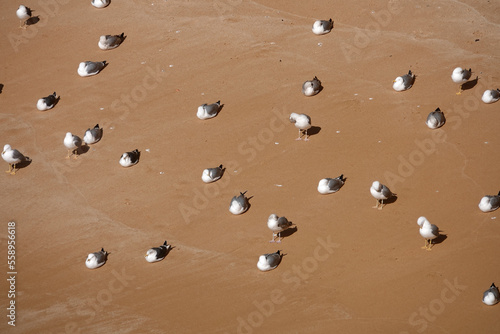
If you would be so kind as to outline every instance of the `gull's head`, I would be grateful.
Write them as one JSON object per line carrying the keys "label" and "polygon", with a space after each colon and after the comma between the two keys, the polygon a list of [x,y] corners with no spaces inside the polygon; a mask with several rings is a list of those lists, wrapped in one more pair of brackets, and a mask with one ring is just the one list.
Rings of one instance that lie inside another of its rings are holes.
{"label": "gull's head", "polygon": [[380,191],[382,187],[381,186],[380,182],[378,181],[374,181],[372,184],[372,188],[373,188],[378,191]]}
{"label": "gull's head", "polygon": [[8,144],[4,145],[4,146],[2,154],[4,154],[6,152],[11,150],[11,146]]}
{"label": "gull's head", "polygon": [[96,258],[94,254],[92,253],[93,254],[89,254],[86,260],[86,262],[89,262],[95,260],[95,258]]}
{"label": "gull's head", "polygon": [[296,119],[299,115],[296,113],[291,113],[290,115],[290,119],[289,117],[291,123],[295,123],[296,121]]}
{"label": "gull's head", "polygon": [[462,73],[463,71],[464,70],[460,67],[458,67],[453,70],[453,74],[457,75],[458,74]]}
{"label": "gull's head", "polygon": [[421,228],[423,226],[425,222],[428,222],[426,218],[427,217],[422,216],[418,218],[417,223]]}
{"label": "gull's head", "polygon": [[274,220],[278,220],[278,216],[275,214],[271,214],[268,219],[268,221]]}

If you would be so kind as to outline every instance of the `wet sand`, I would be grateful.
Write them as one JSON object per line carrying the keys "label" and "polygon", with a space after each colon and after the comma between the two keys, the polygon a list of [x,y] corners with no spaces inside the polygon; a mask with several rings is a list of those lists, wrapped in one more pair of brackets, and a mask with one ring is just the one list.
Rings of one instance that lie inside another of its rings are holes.
{"label": "wet sand", "polygon": [[[16,221],[16,328],[9,326],[5,317],[0,330],[9,333],[264,333],[495,333],[500,329],[499,306],[489,307],[481,302],[482,294],[494,281],[500,284],[498,212],[484,214],[476,207],[482,196],[495,194],[500,190],[499,157],[499,103],[487,105],[479,100],[484,90],[499,87],[500,4],[480,1],[361,1],[354,3],[339,1],[255,1],[113,1],[107,9],[94,9],[89,2],[56,1],[47,7],[33,1],[25,3],[41,20],[22,32],[15,14],[18,4],[0,3],[2,34],[1,146],[8,143],[33,160],[14,176],[2,175],[2,249],[6,249],[7,221]],[[80,136],[98,122],[104,129],[104,137],[75,160],[67,160],[63,139],[68,131]],[[271,212],[289,218],[298,228],[279,244],[268,243],[272,234],[265,224]],[[426,253],[416,221],[424,215],[448,236]],[[309,142],[295,141],[297,130],[287,119],[291,112],[309,114],[315,127]],[[459,95],[450,75],[456,66],[472,68],[478,84]],[[379,212],[368,188],[377,179],[399,195]],[[321,195],[315,190],[320,179],[344,174],[348,181],[337,194]],[[259,255],[281,249],[285,255],[277,269],[264,273],[255,268]],[[175,247],[163,261],[149,265],[142,257],[148,248],[161,245],[165,239]],[[228,211],[230,199],[242,190],[252,197],[249,211],[238,217]],[[79,62],[106,60],[110,64],[97,76],[82,78],[76,74]],[[195,118],[197,106],[219,100],[224,106],[216,118],[204,121]],[[96,46],[100,35],[126,33],[126,41],[115,50],[103,51]],[[411,69],[418,76],[412,89],[399,93],[392,90],[392,80]],[[111,253],[105,266],[89,271],[84,264],[87,254],[103,248]],[[227,167],[222,179],[206,186],[201,180],[202,170],[222,164]],[[440,106],[448,121],[441,129],[431,130],[424,124],[428,114]],[[62,97],[54,109],[44,112],[36,110],[36,100],[55,91]],[[317,76],[325,88],[316,96],[307,98],[301,94],[302,83]],[[122,152],[141,150],[140,163],[125,170],[117,163]],[[334,31],[320,37],[311,33],[315,19],[334,19]],[[4,305],[8,288],[5,279],[0,286]]]}

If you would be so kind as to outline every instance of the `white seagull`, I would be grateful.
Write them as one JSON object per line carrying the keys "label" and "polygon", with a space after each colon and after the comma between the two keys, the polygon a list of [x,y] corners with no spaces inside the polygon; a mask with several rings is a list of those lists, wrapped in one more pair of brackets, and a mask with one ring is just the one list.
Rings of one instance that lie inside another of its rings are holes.
{"label": "white seagull", "polygon": [[330,32],[333,28],[334,23],[332,19],[327,20],[319,20],[315,21],[312,27],[312,30],[314,34],[319,35],[325,34]]}
{"label": "white seagull", "polygon": [[276,268],[279,264],[281,260],[282,256],[280,252],[280,250],[279,249],[276,253],[264,254],[260,256],[257,265],[258,269],[262,271],[268,271]]}
{"label": "white seagull", "polygon": [[321,81],[315,76],[312,80],[305,81],[303,84],[302,89],[302,93],[306,96],[313,96],[319,93],[322,87],[321,85]]}
{"label": "white seagull", "polygon": [[220,100],[215,103],[209,105],[205,104],[202,105],[198,107],[197,113],[197,117],[202,120],[204,120],[212,118],[216,116],[220,110],[220,104],[221,106]]}
{"label": "white seagull", "polygon": [[[281,233],[293,225],[293,223],[289,221],[288,221],[286,217],[279,217],[275,214],[271,214],[268,219],[267,225],[270,230],[272,230],[273,234],[273,239],[269,241],[271,242],[275,242],[280,243],[282,239],[281,234]],[[278,237],[278,240],[276,240],[276,237]]]}
{"label": "white seagull", "polygon": [[120,34],[122,35],[101,35],[98,44],[99,48],[103,50],[109,50],[113,49],[117,47],[122,43],[125,38],[124,33]]}
{"label": "white seagull", "polygon": [[77,71],[80,76],[85,77],[95,75],[99,73],[106,65],[106,61],[98,62],[86,61],[80,63]]}
{"label": "white seagull", "polygon": [[320,194],[328,194],[337,192],[344,184],[345,182],[345,178],[343,178],[343,174],[342,173],[339,177],[335,178],[325,178],[320,180],[317,189]]}
{"label": "white seagull", "polygon": [[82,142],[81,138],[77,136],[72,134],[71,132],[67,132],[63,141],[65,146],[68,150],[68,154],[66,158],[69,159],[71,154],[74,154],[74,159],[76,159],[78,155],[78,149],[82,146]]}
{"label": "white seagull", "polygon": [[445,123],[445,118],[444,113],[439,109],[441,108],[437,108],[436,110],[430,113],[429,114],[426,121],[427,126],[431,129],[436,129],[444,125]]}
{"label": "white seagull", "polygon": [[98,252],[90,253],[87,257],[85,264],[89,269],[95,269],[100,267],[106,263],[108,253],[102,248],[101,247],[101,251]]}
{"label": "white seagull", "polygon": [[487,195],[483,197],[480,201],[479,205],[478,205],[481,211],[485,212],[489,212],[497,210],[500,206],[500,193],[499,191],[498,195]]}
{"label": "white seagull", "polygon": [[83,143],[87,145],[90,145],[96,143],[101,139],[103,131],[103,129],[99,127],[99,124],[96,124],[94,128],[90,129],[92,128],[87,129],[84,135],[83,139]]}
{"label": "white seagull", "polygon": [[402,76],[398,76],[393,82],[393,89],[397,91],[402,91],[410,89],[412,87],[415,77],[415,76],[410,69],[408,73]]}
{"label": "white seagull", "polygon": [[439,228],[435,225],[430,223],[425,217],[422,216],[418,218],[417,223],[420,227],[419,231],[421,236],[425,239],[425,246],[421,248],[428,250],[429,251],[430,251],[432,246],[432,240],[438,237],[439,235]]}
{"label": "white seagull", "polygon": [[213,168],[208,168],[204,170],[202,174],[202,178],[203,182],[208,183],[210,183],[216,181],[222,177],[223,171],[223,166],[222,164],[217,167]]}
{"label": "white seagull", "polygon": [[1,155],[4,160],[9,164],[9,170],[5,172],[12,174],[10,175],[15,175],[16,171],[16,164],[18,164],[27,160],[29,160],[30,159],[26,157],[16,149],[12,149],[10,145],[6,144],[4,147]]}
{"label": "white seagull", "polygon": [[26,24],[28,19],[31,18],[32,14],[32,13],[31,9],[23,5],[20,5],[16,12],[17,17],[20,19],[20,28],[26,29]]}
{"label": "white seagull", "polygon": [[136,148],[134,151],[130,152],[123,153],[119,161],[120,165],[124,167],[129,167],[134,165],[138,163],[139,161],[140,156],[140,152]]}
{"label": "white seagull", "polygon": [[472,73],[470,67],[469,70],[465,69],[460,68],[462,67],[458,67],[453,70],[451,77],[453,81],[453,82],[461,84],[460,89],[460,91],[455,94],[460,95],[463,90],[462,85],[470,79]]}
{"label": "white seagull", "polygon": [[500,98],[500,89],[495,89],[497,90],[487,90],[483,93],[482,98],[482,100],[483,102],[488,104],[493,103],[499,100]]}
{"label": "white seagull", "polygon": [[302,132],[303,130],[305,134],[305,138],[304,141],[308,141],[309,139],[308,140],[307,130],[311,128],[311,119],[308,115],[304,114],[291,113],[290,118],[290,122],[295,124],[295,125],[299,130],[299,137],[295,140],[301,140]]}
{"label": "white seagull", "polygon": [[247,191],[245,191],[238,196],[234,196],[231,201],[229,209],[230,212],[236,215],[242,214],[243,213],[247,211],[249,207],[248,198],[244,197]]}
{"label": "white seagull", "polygon": [[108,6],[110,2],[110,0],[91,0],[91,3],[94,7],[99,8],[104,8]]}
{"label": "white seagull", "polygon": [[41,111],[45,111],[53,108],[57,102],[59,98],[55,91],[53,94],[46,97],[40,98],[37,103],[37,109]]}
{"label": "white seagull", "polygon": [[494,283],[492,283],[489,289],[484,292],[483,294],[483,298],[482,300],[484,304],[491,306],[497,304],[500,300],[500,294],[498,288],[496,287]]}
{"label": "white seagull", "polygon": [[169,250],[172,248],[171,245],[168,245],[166,239],[163,244],[161,246],[152,248],[148,250],[145,256],[146,261],[150,262],[151,263],[163,260],[166,256],[167,255]]}
{"label": "white seagull", "polygon": [[389,188],[382,184],[378,181],[374,181],[370,189],[370,192],[375,199],[377,200],[377,204],[372,208],[377,208],[382,211],[383,205],[384,207],[383,201],[388,199],[396,195],[389,190]]}

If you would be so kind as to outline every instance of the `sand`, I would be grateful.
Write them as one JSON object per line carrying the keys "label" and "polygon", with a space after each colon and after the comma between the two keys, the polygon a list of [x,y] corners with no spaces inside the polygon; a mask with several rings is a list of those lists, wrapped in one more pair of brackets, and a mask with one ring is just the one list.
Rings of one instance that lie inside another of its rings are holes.
{"label": "sand", "polygon": [[[17,3],[1,1],[1,102],[0,145],[9,144],[33,160],[14,176],[2,174],[2,254],[7,254],[7,222],[16,221],[16,327],[9,326],[5,315],[0,327],[2,333],[494,333],[500,329],[499,306],[488,307],[481,302],[482,294],[493,282],[500,283],[500,268],[497,264],[500,235],[498,212],[484,214],[476,207],[482,196],[496,194],[500,187],[498,168],[500,104],[486,105],[479,100],[484,90],[500,86],[499,60],[500,48],[500,3],[492,1],[272,1],[113,1],[108,8],[97,10],[87,1],[56,1],[48,5],[35,1],[24,2],[40,19],[24,31],[18,28]],[[67,160],[63,139],[68,131],[83,137],[85,130],[99,123],[104,129],[104,137],[75,160]],[[272,234],[265,224],[271,212],[289,218],[298,228],[279,244],[268,243]],[[424,215],[447,235],[427,253],[416,221]],[[291,112],[310,114],[314,128],[309,142],[295,141],[297,131],[287,118]],[[472,68],[478,84],[459,95],[450,75],[456,66]],[[399,195],[379,212],[368,188],[377,179]],[[315,190],[320,178],[345,175],[347,182],[337,194],[321,195]],[[280,249],[285,255],[277,269],[263,274],[256,266],[259,255]],[[165,239],[174,247],[165,260],[150,265],[143,257],[148,248],[161,245]],[[97,76],[82,78],[76,74],[79,62],[106,60],[110,64]],[[228,210],[230,198],[246,190],[252,207],[244,215],[234,216]],[[195,118],[197,106],[219,100],[224,106],[216,118],[204,121]],[[115,50],[101,51],[97,46],[100,34],[126,34],[126,41]],[[411,69],[418,77],[411,90],[399,93],[392,90],[392,80]],[[110,253],[107,264],[91,271],[83,265],[87,254],[103,248]],[[227,167],[224,177],[215,183],[206,185],[201,181],[202,170],[222,164]],[[442,129],[431,130],[424,124],[428,114],[439,106],[448,120]],[[62,97],[54,109],[44,112],[36,111],[36,100],[55,91]],[[336,26],[331,33],[320,37],[311,33],[313,21],[332,17]],[[315,97],[302,96],[301,85],[317,75],[325,88]],[[126,170],[117,163],[122,152],[141,150],[140,163]],[[3,279],[1,298],[6,315],[8,285]]]}

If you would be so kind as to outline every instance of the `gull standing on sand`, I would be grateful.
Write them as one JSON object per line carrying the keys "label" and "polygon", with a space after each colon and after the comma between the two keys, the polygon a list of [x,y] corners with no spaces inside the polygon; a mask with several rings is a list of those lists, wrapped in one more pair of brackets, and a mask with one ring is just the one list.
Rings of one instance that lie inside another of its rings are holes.
{"label": "gull standing on sand", "polygon": [[20,5],[16,12],[17,17],[20,19],[20,28],[25,29],[26,29],[27,24],[27,20],[32,17],[32,13],[31,9],[23,5]]}
{"label": "gull standing on sand", "polygon": [[146,261],[150,262],[151,263],[163,260],[166,256],[167,255],[169,250],[172,248],[171,245],[168,245],[166,239],[163,244],[161,246],[152,248],[148,250],[145,256]]}
{"label": "gull standing on sand", "polygon": [[248,199],[245,195],[247,191],[245,191],[238,196],[234,196],[231,201],[229,209],[230,212],[236,215],[242,214],[243,213],[247,211],[249,207]]}
{"label": "gull standing on sand", "polygon": [[314,34],[318,35],[322,35],[330,32],[333,28],[334,23],[332,19],[327,20],[319,20],[315,21],[312,27],[312,30]]}
{"label": "gull standing on sand", "polygon": [[139,161],[140,156],[140,152],[136,148],[134,151],[123,153],[119,161],[120,165],[124,167],[129,167],[134,165],[138,163]]}
{"label": "gull standing on sand", "polygon": [[78,149],[82,146],[82,142],[81,138],[77,136],[72,134],[71,132],[67,132],[63,142],[65,146],[68,150],[68,154],[66,158],[69,159],[71,154],[74,154],[74,158],[75,160],[78,156]]}
{"label": "gull standing on sand", "polygon": [[302,93],[306,96],[313,96],[319,93],[322,87],[321,85],[321,81],[315,76],[312,80],[305,81],[303,84],[302,89]]}
{"label": "gull standing on sand", "polygon": [[498,288],[496,287],[494,283],[492,283],[489,289],[484,292],[483,294],[483,298],[482,300],[484,304],[491,306],[497,304],[500,300],[500,294]]}
{"label": "gull standing on sand", "polygon": [[[271,242],[275,242],[280,243],[282,239],[281,234],[281,233],[293,225],[293,223],[289,221],[288,221],[286,217],[279,217],[275,214],[271,214],[268,219],[267,225],[269,229],[273,230],[273,239],[269,241]],[[278,237],[278,240],[276,240],[276,237]]]}
{"label": "gull standing on sand", "polygon": [[90,145],[96,143],[101,139],[102,135],[103,129],[99,127],[99,124],[96,124],[94,128],[90,129],[92,128],[87,129],[84,135],[83,139],[83,143],[87,145]]}
{"label": "gull standing on sand", "polygon": [[420,227],[419,231],[421,236],[425,239],[425,246],[421,248],[428,250],[429,251],[430,251],[432,247],[432,240],[437,238],[439,235],[439,228],[435,225],[430,223],[426,218],[422,216],[418,218],[417,223]]}
{"label": "gull standing on sand", "polygon": [[260,256],[257,265],[258,269],[262,271],[268,271],[276,268],[279,264],[281,260],[282,256],[279,249],[276,253],[264,254]]}
{"label": "gull standing on sand", "polygon": [[7,143],[4,147],[1,155],[4,160],[9,164],[9,170],[5,172],[10,174],[15,176],[16,172],[16,165],[25,161],[29,160],[30,159],[26,157],[16,149],[12,149],[10,145]]}
{"label": "gull standing on sand", "polygon": [[203,182],[208,183],[210,183],[216,181],[222,177],[223,171],[223,166],[222,164],[217,167],[213,168],[208,168],[204,170],[202,174],[202,178]]}
{"label": "gull standing on sand", "polygon": [[308,140],[307,130],[311,128],[311,119],[308,115],[304,114],[291,113],[290,118],[290,122],[295,124],[295,125],[299,130],[299,137],[295,140],[301,140],[302,132],[303,130],[305,134],[305,138],[304,141],[308,141],[309,139]]}
{"label": "gull standing on sand", "polygon": [[500,193],[499,191],[498,195],[487,195],[483,197],[480,201],[479,205],[478,205],[481,211],[486,212],[491,212],[497,210],[500,206]]}
{"label": "gull standing on sand", "polygon": [[86,61],[80,63],[77,71],[79,75],[83,77],[92,76],[97,74],[107,65],[106,61],[98,62]]}
{"label": "gull standing on sand", "polygon": [[410,89],[412,87],[415,77],[415,76],[410,69],[408,73],[402,76],[398,76],[393,82],[393,89],[397,91],[402,91]]}
{"label": "gull standing on sand", "polygon": [[335,178],[325,178],[320,180],[317,189],[320,194],[328,194],[337,192],[344,184],[345,182],[345,178],[343,178],[343,174],[342,173],[339,177]]}
{"label": "gull standing on sand", "polygon": [[91,0],[91,3],[94,7],[99,8],[104,8],[108,6],[110,2],[110,0]]}
{"label": "gull standing on sand", "polygon": [[382,184],[378,181],[374,181],[371,186],[370,191],[373,197],[377,200],[377,204],[372,208],[377,208],[382,211],[383,205],[384,207],[383,201],[388,199],[396,195],[389,190],[389,188]]}
{"label": "gull standing on sand", "polygon": [[85,263],[88,269],[95,269],[100,267],[106,263],[108,253],[102,248],[101,247],[101,251],[97,252],[91,253],[88,255]]}
{"label": "gull standing on sand", "polygon": [[470,67],[469,70],[465,69],[460,68],[462,67],[458,67],[453,70],[451,77],[453,81],[453,82],[461,84],[460,89],[460,91],[455,94],[459,95],[462,93],[463,89],[463,84],[467,82],[470,78],[472,73]]}
{"label": "gull standing on sand", "polygon": [[103,50],[109,50],[113,49],[117,47],[122,43],[125,38],[123,33],[120,35],[104,35],[100,36],[100,39],[98,43],[99,48]]}
{"label": "gull standing on sand", "polygon": [[212,118],[216,116],[220,110],[220,104],[221,106],[220,100],[215,103],[209,105],[205,104],[202,105],[198,107],[197,113],[197,117],[202,120],[208,119]]}
{"label": "gull standing on sand", "polygon": [[482,97],[482,101],[487,104],[493,103],[499,100],[500,98],[500,89],[495,89],[497,90],[487,90],[483,93]]}
{"label": "gull standing on sand", "polygon": [[430,113],[429,114],[426,121],[427,126],[431,129],[436,129],[444,125],[445,123],[445,118],[444,113],[439,109],[441,108],[437,108],[436,110]]}
{"label": "gull standing on sand", "polygon": [[46,97],[40,98],[37,103],[37,109],[41,111],[45,111],[53,108],[57,102],[59,98],[55,91],[53,94]]}

